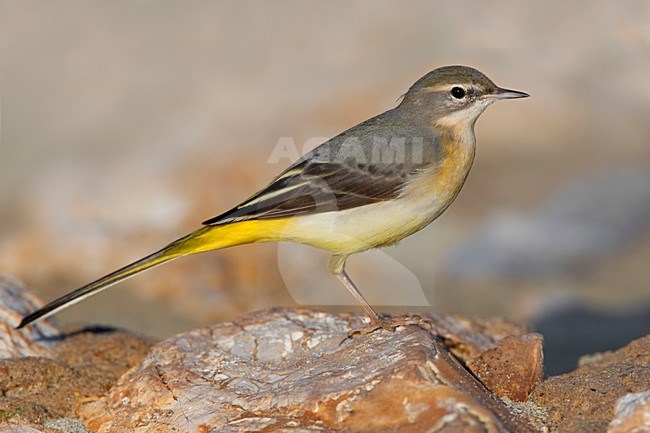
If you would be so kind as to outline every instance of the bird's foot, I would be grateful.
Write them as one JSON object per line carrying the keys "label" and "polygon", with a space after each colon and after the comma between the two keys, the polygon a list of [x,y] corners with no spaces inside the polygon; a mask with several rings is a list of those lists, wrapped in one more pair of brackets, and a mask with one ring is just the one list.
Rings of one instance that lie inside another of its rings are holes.
{"label": "bird's foot", "polygon": [[377,330],[382,329],[391,332],[395,332],[398,327],[417,326],[428,332],[432,332],[435,328],[435,324],[432,319],[415,315],[405,315],[386,318],[382,317],[373,320],[365,326],[349,331],[346,337],[341,342],[341,344],[357,335],[366,335],[372,333]]}

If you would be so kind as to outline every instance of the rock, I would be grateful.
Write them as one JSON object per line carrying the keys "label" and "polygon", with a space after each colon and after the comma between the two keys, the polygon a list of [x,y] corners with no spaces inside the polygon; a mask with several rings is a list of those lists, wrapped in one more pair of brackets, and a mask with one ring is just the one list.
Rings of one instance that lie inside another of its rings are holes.
{"label": "rock", "polygon": [[79,420],[67,418],[57,418],[55,419],[49,419],[45,421],[43,426],[35,424],[22,420],[13,420],[10,422],[0,424],[0,433],[92,433],[82,425]]}
{"label": "rock", "polygon": [[53,430],[55,425],[80,426],[78,420],[59,421],[68,417],[76,418],[79,401],[95,400],[107,392],[124,372],[139,364],[153,343],[151,340],[108,328],[77,328],[70,332],[58,328],[50,321],[46,320],[20,330],[13,329],[23,315],[42,304],[19,281],[0,275],[0,395],[0,428],[11,428],[7,431],[31,431],[42,427],[42,432],[75,432],[73,428]]}
{"label": "rock", "polygon": [[618,351],[589,356],[583,359],[578,369],[570,373],[549,378],[536,388],[531,395],[531,401],[546,409],[548,415],[547,422],[550,430],[566,433],[605,432],[609,423],[615,417],[614,409],[616,401],[627,394],[647,391],[650,385],[650,334],[632,342]]}
{"label": "rock", "polygon": [[28,425],[26,424],[40,425],[42,426],[45,421],[55,416],[44,406],[40,404],[26,401],[17,397],[2,397],[0,400],[0,428],[6,425],[14,426],[18,424]]}
{"label": "rock", "polygon": [[583,176],[552,196],[531,215],[507,214],[496,216],[484,224],[480,231],[452,254],[446,268],[447,272],[456,277],[548,278],[553,275],[571,273],[591,260],[609,255],[633,241],[650,226],[650,174],[646,171],[609,171]]}
{"label": "rock", "polygon": [[28,357],[26,358],[15,358],[0,360],[0,388],[2,392],[2,399],[9,399],[9,401],[19,401],[43,407],[49,416],[70,413],[76,403],[75,393],[84,386],[82,380],[70,366],[57,360],[46,358]]}
{"label": "rock", "polygon": [[[166,340],[155,346],[139,367],[124,375],[108,395],[81,408],[81,413],[90,429],[101,432],[137,431],[142,432],[165,432],[172,426],[183,432],[306,431],[378,432],[382,431],[501,432],[534,432],[525,422],[514,415],[461,365],[440,340],[419,327],[400,328],[394,333],[381,331],[340,342],[349,330],[362,325],[361,316],[337,315],[300,309],[296,310],[275,310],[248,315],[238,321],[195,330]],[[446,328],[447,335],[454,335],[459,345],[471,346],[471,342]],[[469,333],[475,322],[455,322],[455,327]],[[496,338],[488,335],[478,340],[485,342]],[[444,321],[437,322],[443,328]]]}
{"label": "rock", "polygon": [[539,334],[527,334],[520,336],[507,336],[498,342],[497,347],[485,351],[475,358],[468,361],[467,365],[487,387],[499,397],[506,397],[514,401],[525,402],[535,386],[541,383],[543,376],[543,356],[542,347],[543,337]]}
{"label": "rock", "polygon": [[58,335],[60,331],[51,321],[45,319],[24,331],[18,331],[14,329],[24,315],[41,305],[40,301],[26,288],[24,284],[8,276],[0,275],[0,359],[6,358],[26,356],[53,357],[52,353],[48,346],[50,342],[49,338]]}
{"label": "rock", "polygon": [[[548,432],[604,432],[645,431],[650,375],[650,335],[635,341],[620,350],[583,357],[576,372],[549,378],[540,384],[543,360],[541,336],[529,332],[528,327],[500,319],[481,320],[449,315],[430,315],[430,325],[400,327],[393,333],[382,330],[341,341],[350,329],[361,327],[365,319],[362,315],[324,313],[307,309],[278,309],[250,314],[238,320],[184,333],[154,345],[151,340],[107,328],[68,328],[44,338],[43,330],[2,328],[20,334],[29,343],[33,335],[47,352],[41,357],[17,350],[12,358],[0,360],[0,432],[52,433],[105,432],[250,432],[330,431],[349,432]],[[12,306],[22,307],[30,296],[24,291],[1,290],[9,319],[15,320]]]}
{"label": "rock", "polygon": [[78,406],[81,401],[94,400],[107,393],[121,375],[130,368],[139,364],[151,345],[148,341],[122,332],[104,330],[99,333],[88,331],[65,335],[52,348],[52,357],[33,357],[13,358],[0,360],[0,421],[13,421],[14,416],[20,416],[21,420],[42,425],[49,420],[64,417],[77,417]]}
{"label": "rock", "polygon": [[498,318],[483,319],[477,318],[469,318],[459,315],[452,315],[432,314],[427,316],[432,318],[435,325],[434,333],[443,339],[447,348],[456,356],[464,361],[468,361],[478,356],[485,351],[496,347],[499,341],[505,337],[527,335],[530,331],[530,326]]}
{"label": "rock", "polygon": [[0,424],[0,433],[49,433],[52,431],[47,431],[43,429],[36,425],[27,422],[21,421],[12,421],[14,422]]}
{"label": "rock", "polygon": [[616,404],[616,413],[614,418],[610,423],[608,429],[608,433],[635,433],[650,432],[650,390],[645,392],[631,393],[624,396],[619,399]]}
{"label": "rock", "polygon": [[[185,431],[249,431],[262,428],[266,431],[309,431],[331,429],[342,431],[419,431],[433,428],[444,431],[534,432],[527,422],[493,395],[463,365],[470,362],[477,371],[491,371],[480,354],[496,348],[503,339],[525,337],[528,328],[501,319],[473,320],[457,316],[432,315],[433,331],[414,326],[400,327],[394,334],[383,330],[341,341],[349,330],[364,325],[363,315],[335,314],[300,309],[268,311],[252,314],[236,322],[222,324],[185,333],[159,343],[150,350],[152,342],[123,332],[102,328],[58,330],[53,324],[48,336],[30,327],[17,331],[7,324],[5,329],[26,339],[37,338],[48,352],[41,356],[24,357],[29,353],[17,352],[15,357],[0,361],[0,407],[5,408],[0,425],[27,431],[78,431],[80,416],[91,431],[169,431],[170,426]],[[27,290],[4,291],[12,302],[6,302],[9,320],[17,322],[13,308],[23,311]]]}

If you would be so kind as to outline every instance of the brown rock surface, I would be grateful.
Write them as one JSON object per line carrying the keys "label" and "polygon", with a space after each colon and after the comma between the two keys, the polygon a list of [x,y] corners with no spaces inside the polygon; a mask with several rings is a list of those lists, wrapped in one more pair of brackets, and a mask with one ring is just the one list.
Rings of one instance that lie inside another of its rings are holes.
{"label": "brown rock surface", "polygon": [[23,419],[18,419],[14,418],[10,422],[0,423],[0,433],[92,433],[86,429],[80,421],[76,419],[66,418],[49,419],[44,422],[44,425],[40,425],[32,423]]}
{"label": "brown rock surface", "polygon": [[532,391],[543,379],[543,353],[542,349],[543,337],[538,334],[527,334],[518,336],[507,336],[499,341],[497,347],[486,350],[476,357],[468,361],[467,365],[487,387],[499,397],[507,397],[513,401],[524,402]]}
{"label": "brown rock surface", "polygon": [[[42,426],[53,425],[73,425],[74,421],[65,421],[66,417],[78,417],[77,411],[80,401],[97,399],[108,391],[125,371],[139,364],[153,343],[146,339],[111,329],[89,328],[66,333],[47,320],[17,331],[12,327],[19,322],[20,317],[40,304],[20,282],[0,275],[0,431],[29,431],[40,428],[45,432],[62,431]],[[63,431],[79,431],[68,429]]]}
{"label": "brown rock surface", "polygon": [[[393,333],[382,331],[340,342],[349,329],[363,325],[358,316],[336,315],[308,310],[273,310],[247,316],[239,321],[196,330],[171,338],[155,346],[141,365],[124,376],[106,397],[84,407],[82,413],[88,427],[101,432],[167,432],[171,425],[184,432],[299,431],[379,432],[384,431],[416,432],[425,431],[456,432],[530,432],[534,431],[514,415],[462,366],[449,352],[440,340],[421,328],[410,326]],[[477,325],[470,321],[455,323],[467,334]],[[482,341],[486,342],[494,337],[486,336]]]}
{"label": "brown rock surface", "polygon": [[7,276],[0,274],[0,359],[14,357],[36,356],[43,357],[53,357],[52,351],[48,348],[49,342],[46,338],[58,335],[60,331],[50,320],[44,320],[23,331],[17,331],[13,327],[19,323],[23,315],[41,305],[40,301],[26,287],[22,282]]}
{"label": "brown rock surface", "polygon": [[22,421],[16,421],[16,422],[0,424],[0,433],[51,433],[53,430],[46,430],[30,423]]}
{"label": "brown rock surface", "polygon": [[[361,326],[364,316],[326,313],[306,309],[280,309],[250,314],[237,321],[186,332],[152,346],[152,341],[123,332],[100,328],[60,331],[50,323],[18,331],[5,322],[0,330],[9,358],[0,360],[0,432],[78,433],[86,430],[104,432],[210,432],[287,431],[392,432],[606,432],[646,432],[650,381],[650,336],[635,341],[618,351],[584,357],[580,367],[572,373],[547,379],[530,393],[542,370],[541,337],[523,326],[499,319],[478,320],[448,315],[432,315],[433,332],[415,326],[401,327],[394,334],[381,330],[340,342],[349,330]],[[34,301],[17,281],[0,278],[2,320],[12,322]]]}
{"label": "brown rock surface", "polygon": [[148,350],[151,344],[145,340],[117,331],[107,331],[97,334],[90,331],[68,336],[52,347],[55,359],[43,357],[33,357],[13,358],[0,360],[0,426],[6,424],[14,426],[18,423],[33,423],[37,425],[45,425],[53,420],[67,417],[78,418],[78,408],[81,401],[93,401],[106,394],[116,381],[125,371],[139,363]]}
{"label": "brown rock surface", "polygon": [[646,391],[650,388],[650,335],[632,342],[620,350],[589,356],[578,369],[570,373],[549,378],[534,390],[531,396],[533,402],[546,409],[548,416],[548,425],[551,430],[566,433],[606,432],[608,423],[614,418],[616,401],[627,394]]}

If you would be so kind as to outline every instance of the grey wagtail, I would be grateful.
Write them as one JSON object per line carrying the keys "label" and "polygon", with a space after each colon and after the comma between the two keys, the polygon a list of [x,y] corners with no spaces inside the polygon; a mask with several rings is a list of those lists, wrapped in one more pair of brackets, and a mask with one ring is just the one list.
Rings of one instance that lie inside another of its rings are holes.
{"label": "grey wagtail", "polygon": [[368,304],[345,271],[346,260],[351,254],[394,244],[425,227],[445,211],[458,194],[466,179],[475,157],[475,123],[480,114],[496,100],[528,97],[526,93],[500,88],[478,70],[462,66],[448,66],[433,70],[413,84],[396,107],[363,122],[327,141],[305,155],[274,179],[269,185],[232,209],[204,222],[201,228],[169,244],[160,250],[57,299],[25,317],[18,328],[56,313],[77,302],[147,269],[186,255],[257,242],[292,242],[310,245],[331,252],[328,268],[361,304],[370,318],[372,328],[395,329]]}

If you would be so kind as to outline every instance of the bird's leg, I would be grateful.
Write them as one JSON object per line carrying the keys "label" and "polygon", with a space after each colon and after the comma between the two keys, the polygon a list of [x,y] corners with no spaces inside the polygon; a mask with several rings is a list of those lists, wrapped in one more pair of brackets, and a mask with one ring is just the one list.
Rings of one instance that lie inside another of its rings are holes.
{"label": "bird's leg", "polygon": [[417,315],[413,316],[403,316],[387,319],[380,316],[369,304],[362,295],[345,271],[345,263],[348,256],[342,255],[333,255],[330,259],[328,266],[329,270],[338,278],[349,291],[359,302],[366,312],[370,319],[370,323],[364,327],[350,331],[346,337],[341,343],[357,334],[362,335],[371,333],[381,328],[389,331],[394,332],[398,326],[410,326],[414,325],[429,331],[434,330],[434,324],[432,320],[427,318],[423,318]]}
{"label": "bird's leg", "polygon": [[328,266],[329,270],[337,277],[362,306],[370,319],[370,324],[367,326],[359,330],[352,331],[348,337],[352,334],[367,334],[381,328],[394,332],[396,327],[380,316],[368,303],[347,274],[345,270],[345,263],[348,256],[340,255],[333,255],[330,259]]}

